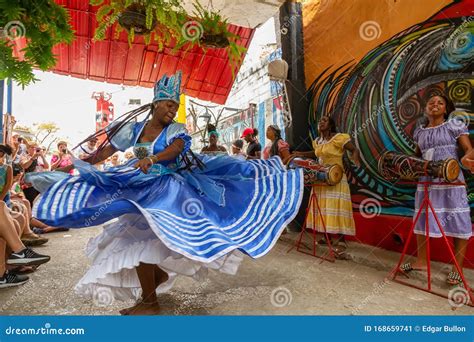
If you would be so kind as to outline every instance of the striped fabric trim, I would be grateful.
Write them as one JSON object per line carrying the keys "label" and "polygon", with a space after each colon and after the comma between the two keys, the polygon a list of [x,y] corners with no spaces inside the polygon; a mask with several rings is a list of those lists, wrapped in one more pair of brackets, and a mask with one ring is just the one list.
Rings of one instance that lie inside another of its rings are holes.
{"label": "striped fabric trim", "polygon": [[[440,213],[470,213],[470,208],[434,208],[434,209],[437,214]],[[415,209],[415,215],[421,210],[419,209],[421,208],[417,207]],[[425,214],[426,209],[423,209],[421,215]],[[432,214],[431,210],[428,210],[429,214],[433,215]]]}
{"label": "striped fabric trim", "polygon": [[[321,208],[321,212],[323,216],[329,215],[328,216],[340,217],[340,216],[348,218],[352,218],[353,216],[353,212],[351,211],[337,209],[325,208]],[[313,211],[310,211],[310,216],[312,212]],[[317,215],[318,216],[319,216],[318,212]]]}
{"label": "striped fabric trim", "polygon": [[81,185],[82,184],[77,183],[76,185],[75,183],[71,192],[71,201],[68,201],[67,212],[68,214],[72,212],[73,210],[75,201],[77,197],[76,196]]}
{"label": "striped fabric trim", "polygon": [[[355,229],[354,225],[342,227],[338,225],[339,226],[334,226],[326,225],[326,230],[328,233],[335,232],[348,231],[346,230],[354,231]],[[322,225],[317,223],[316,226],[316,230],[319,231],[324,231],[324,229],[322,226]],[[312,222],[311,222],[307,224],[307,228],[314,228]]]}
{"label": "striped fabric trim", "polygon": [[95,188],[95,186],[80,181],[78,177],[72,177],[52,185],[46,194],[40,194],[35,201],[32,211],[33,216],[38,217],[44,217],[46,216],[52,220],[58,219],[79,210],[85,206],[89,197]]}
{"label": "striped fabric trim", "polygon": [[[462,239],[466,239],[466,240],[470,239],[473,235],[472,233],[470,234],[455,234],[448,232],[445,231],[445,235],[449,237],[459,238]],[[429,234],[430,237],[439,238],[443,236],[441,233],[438,233],[430,231]],[[425,230],[419,230],[415,228],[414,231],[416,234],[421,235],[426,235],[425,232]]]}
{"label": "striped fabric trim", "polygon": [[324,192],[322,193],[318,193],[318,200],[327,199],[344,200],[350,202],[351,202],[351,198],[349,194],[345,193],[335,192]]}
{"label": "striped fabric trim", "polygon": [[[463,185],[431,185],[429,186],[428,187],[428,191],[433,190],[444,190],[461,189],[465,189],[467,188]],[[424,186],[420,185],[418,185],[417,188],[417,192],[424,192]]]}
{"label": "striped fabric trim", "polygon": [[[206,218],[198,217],[194,219],[184,217],[158,209],[144,208],[132,200],[126,200],[134,205],[146,219],[156,235],[160,238],[167,247],[191,259],[203,262],[210,262],[238,248],[252,257],[256,258],[265,254],[276,242],[281,232],[290,221],[297,215],[303,193],[303,175],[302,170],[294,170],[286,172],[280,158],[273,158],[266,162],[256,160],[249,162],[255,173],[253,198],[248,202],[245,212],[232,224],[225,226],[218,226]],[[72,178],[65,182],[60,182],[48,191],[46,196],[40,197],[35,206],[35,212],[49,210],[48,217],[55,219],[84,207],[90,195],[96,187],[81,182],[79,187]]]}
{"label": "striped fabric trim", "polygon": [[[269,174],[268,166],[258,163],[252,163],[257,175],[255,182],[255,193],[246,211],[239,220],[231,225],[223,227],[217,227],[206,219],[185,219],[172,214],[157,210],[146,210],[136,204],[160,239],[171,249],[192,259],[204,262],[210,262],[228,253],[236,248],[240,248],[249,255],[256,258],[265,254],[276,242],[281,232],[290,221],[296,216],[303,194],[303,179],[301,170],[285,173],[285,177],[278,177],[276,183],[271,176],[262,179],[262,175]],[[275,199],[279,199],[278,208],[274,207]],[[261,187],[258,182],[262,182]]]}

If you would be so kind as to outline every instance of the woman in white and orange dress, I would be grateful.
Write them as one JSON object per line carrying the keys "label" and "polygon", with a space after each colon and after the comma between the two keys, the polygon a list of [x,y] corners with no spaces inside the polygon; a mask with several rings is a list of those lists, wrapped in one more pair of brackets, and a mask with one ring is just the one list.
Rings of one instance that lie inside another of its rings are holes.
{"label": "woman in white and orange dress", "polygon": [[[313,203],[311,201],[306,222],[306,228],[314,228],[319,232],[324,232],[324,228],[322,224],[321,217],[323,217],[327,233],[331,235],[338,236],[338,240],[333,242],[336,255],[341,255],[344,251],[343,246],[338,246],[338,242],[344,240],[344,235],[355,235],[355,225],[353,217],[351,197],[350,190],[346,175],[344,173],[341,182],[335,185],[325,185],[313,186],[312,190],[317,196],[322,215],[318,215],[315,220],[316,227],[313,227],[313,215],[315,211],[312,207]],[[333,165],[337,164],[343,167],[342,158],[346,150],[351,152],[354,163],[359,167],[360,165],[360,156],[359,152],[352,143],[349,135],[345,133],[337,133],[334,121],[328,117],[324,117],[320,119],[318,126],[319,137],[313,141],[313,147],[314,151],[304,152],[294,152],[292,156],[297,157],[318,157],[320,165]],[[321,239],[320,243],[325,241]]]}

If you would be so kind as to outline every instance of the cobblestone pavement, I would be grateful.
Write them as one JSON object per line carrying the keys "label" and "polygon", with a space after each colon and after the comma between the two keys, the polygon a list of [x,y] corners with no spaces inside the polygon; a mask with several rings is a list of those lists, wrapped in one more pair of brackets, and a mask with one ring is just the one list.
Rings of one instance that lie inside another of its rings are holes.
{"label": "cobblestone pavement", "polygon": [[[326,262],[320,263],[320,259],[294,251],[287,253],[296,234],[287,234],[280,240],[269,254],[257,260],[245,259],[235,277],[210,271],[208,279],[201,283],[181,276],[170,292],[158,296],[165,315],[383,315],[473,315],[473,308],[464,305],[454,310],[446,299],[392,282],[385,282],[388,271],[398,259],[399,254],[349,242],[349,260],[339,260],[334,263]],[[96,227],[47,235],[50,240],[46,246],[36,248],[38,252],[52,255],[52,260],[38,269],[31,277],[30,282],[20,287],[0,290],[0,315],[117,315],[119,309],[133,304],[133,302],[116,302],[106,307],[95,306],[92,300],[81,298],[74,293],[73,287],[86,271],[89,262],[82,252],[88,239],[98,234],[101,228]],[[443,282],[448,266],[439,264],[433,267],[435,285],[447,293],[449,289]],[[472,271],[467,271],[469,279],[474,279]]]}

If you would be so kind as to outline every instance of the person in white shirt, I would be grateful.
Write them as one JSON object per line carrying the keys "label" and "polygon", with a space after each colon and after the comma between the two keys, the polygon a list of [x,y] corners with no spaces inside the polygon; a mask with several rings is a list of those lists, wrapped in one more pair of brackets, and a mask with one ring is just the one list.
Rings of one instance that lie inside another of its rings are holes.
{"label": "person in white shirt", "polygon": [[83,160],[91,156],[97,149],[97,144],[98,140],[96,139],[94,139],[89,141],[85,144],[80,146],[79,148],[79,152],[78,157]]}

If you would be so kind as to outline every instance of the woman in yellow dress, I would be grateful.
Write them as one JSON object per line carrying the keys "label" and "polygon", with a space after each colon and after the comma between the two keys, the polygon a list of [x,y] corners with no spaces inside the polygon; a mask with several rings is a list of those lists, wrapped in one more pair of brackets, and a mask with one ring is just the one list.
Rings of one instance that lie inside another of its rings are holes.
{"label": "woman in yellow dress", "polygon": [[[339,242],[344,240],[344,235],[355,235],[355,225],[353,217],[350,189],[345,172],[340,183],[334,186],[329,185],[313,186],[311,191],[316,193],[321,211],[322,216],[318,214],[315,221],[316,225],[315,229],[319,232],[325,232],[321,220],[321,216],[323,217],[327,233],[339,237],[334,243],[336,255],[343,253],[344,250],[342,246],[338,246]],[[320,165],[332,165],[337,164],[343,167],[343,163],[342,158],[346,150],[351,152],[352,159],[356,166],[360,168],[360,153],[352,143],[349,135],[345,133],[337,133],[334,121],[328,117],[322,117],[318,124],[319,137],[313,141],[313,147],[314,151],[304,152],[294,152],[293,157],[318,157]],[[311,201],[306,222],[306,228],[313,228],[313,215],[316,211],[312,208],[313,204]]]}

